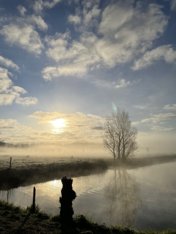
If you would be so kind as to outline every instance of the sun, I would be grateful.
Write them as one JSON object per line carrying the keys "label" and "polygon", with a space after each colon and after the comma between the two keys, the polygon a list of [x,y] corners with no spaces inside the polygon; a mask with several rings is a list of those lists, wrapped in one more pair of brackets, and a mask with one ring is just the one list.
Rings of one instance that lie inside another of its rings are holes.
{"label": "sun", "polygon": [[62,118],[58,118],[56,119],[50,121],[50,122],[53,127],[53,132],[57,134],[64,132],[64,130],[66,126],[66,120]]}

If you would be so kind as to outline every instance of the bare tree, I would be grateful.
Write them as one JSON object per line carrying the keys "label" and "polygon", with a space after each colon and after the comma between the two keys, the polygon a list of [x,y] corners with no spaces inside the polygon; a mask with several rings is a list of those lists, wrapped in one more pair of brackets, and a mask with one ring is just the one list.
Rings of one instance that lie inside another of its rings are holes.
{"label": "bare tree", "polygon": [[136,128],[132,127],[131,125],[131,121],[129,120],[129,116],[127,112],[118,110],[111,115],[113,116],[108,117],[105,124],[105,133],[104,142],[105,146],[112,154],[114,159],[125,159],[129,157],[137,148],[136,139],[137,132]]}

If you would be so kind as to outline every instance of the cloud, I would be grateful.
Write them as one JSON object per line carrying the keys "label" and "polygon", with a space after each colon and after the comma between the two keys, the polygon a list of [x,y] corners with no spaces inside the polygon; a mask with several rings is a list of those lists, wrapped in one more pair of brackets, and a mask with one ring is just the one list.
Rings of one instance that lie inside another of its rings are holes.
{"label": "cloud", "polygon": [[122,89],[127,87],[133,85],[133,83],[129,81],[128,81],[125,79],[118,79],[117,81],[113,81],[111,82],[108,80],[104,80],[96,79],[98,80],[94,80],[93,83],[98,86],[100,87],[117,89]]}
{"label": "cloud", "polygon": [[52,112],[47,112],[37,111],[30,115],[30,117],[35,119],[37,120],[39,124],[43,124],[43,126],[47,126],[46,125],[51,123],[51,121],[60,118],[65,120],[66,122],[66,127],[62,133],[62,137],[63,141],[73,141],[71,142],[78,141],[94,141],[99,140],[102,138],[100,128],[104,126],[104,118],[101,117],[96,115],[80,113],[81,112],[72,113]]}
{"label": "cloud", "polygon": [[48,26],[44,20],[41,16],[31,15],[33,16],[28,17],[27,20],[28,22],[36,26],[37,26],[37,28],[44,31],[48,29]]}
{"label": "cloud", "polygon": [[151,46],[153,41],[157,38],[163,33],[168,20],[162,11],[160,6],[156,4],[149,4],[146,9],[138,5],[134,8],[133,3],[129,4],[129,1],[120,1],[117,3],[112,5],[108,5],[105,9],[102,15],[102,19],[99,27],[99,31],[103,36],[102,40],[99,40],[97,47],[100,54],[106,63],[111,67],[115,66],[116,64],[125,63],[131,60],[135,56],[145,50]]}
{"label": "cloud", "polygon": [[159,47],[158,47],[152,50],[146,52],[139,60],[135,61],[135,62],[132,68],[134,70],[139,70],[143,68],[147,67],[151,65],[155,62],[159,60],[163,60],[167,63],[176,63],[176,50],[173,49],[171,45],[164,45]]}
{"label": "cloud", "polygon": [[128,87],[131,83],[131,82],[124,79],[119,80],[116,84],[115,87],[115,88],[119,89],[120,88],[124,88]]}
{"label": "cloud", "polygon": [[170,2],[171,6],[171,10],[172,10],[176,11],[176,0],[171,0]]}
{"label": "cloud", "polygon": [[87,68],[79,65],[80,64],[75,64],[74,66],[67,64],[69,65],[65,65],[56,67],[45,67],[42,71],[43,78],[46,80],[51,80],[59,76],[75,76],[77,77],[82,76],[87,73]]}
{"label": "cloud", "polygon": [[[56,65],[48,67],[43,70],[44,78],[50,80],[58,76],[82,76],[91,71],[101,68],[111,68],[124,63],[130,62],[134,57],[143,53],[152,46],[153,41],[159,37],[164,31],[168,21],[168,19],[162,11],[161,6],[154,4],[150,4],[146,7],[143,5],[137,4],[134,8],[134,4],[129,4],[129,1],[119,1],[113,4],[109,4],[101,13],[99,10],[98,3],[94,4],[90,1],[83,3],[83,7],[78,9],[79,15],[70,15],[67,19],[76,25],[80,22],[80,26],[79,31],[80,35],[78,39],[72,39],[71,34],[70,33],[56,34],[55,36],[46,38],[47,48],[46,55],[56,63]],[[93,33],[93,30],[89,30],[92,24],[96,28],[97,34]],[[87,21],[83,20],[82,15],[87,15]],[[95,7],[97,10],[97,14],[93,14]],[[84,13],[84,8],[87,9]]]}
{"label": "cloud", "polygon": [[35,0],[34,2],[33,0],[33,4],[32,6],[34,10],[36,13],[40,13],[44,10],[46,9],[50,9],[52,8],[60,2],[62,1],[60,0]]}
{"label": "cloud", "polygon": [[160,114],[156,114],[152,115],[148,118],[143,119],[141,122],[142,123],[159,123],[167,121],[176,119],[176,114],[172,113],[158,113]]}
{"label": "cloud", "polygon": [[12,75],[7,69],[3,68],[0,67],[0,106],[6,105],[10,105],[14,103],[25,105],[33,105],[37,103],[37,99],[33,97],[24,97],[22,96],[28,92],[20,86],[15,86],[10,78]]}
{"label": "cloud", "polygon": [[0,55],[0,65],[3,66],[7,67],[8,68],[12,68],[16,70],[19,70],[19,66],[13,62],[13,61],[4,57]]}
{"label": "cloud", "polygon": [[81,22],[81,18],[77,15],[69,15],[68,20],[68,22],[74,24],[75,25],[79,25]]}
{"label": "cloud", "polygon": [[25,16],[25,15],[27,11],[25,7],[21,5],[19,5],[18,4],[17,9],[19,12],[21,16]]}
{"label": "cloud", "polygon": [[26,106],[34,105],[38,103],[38,99],[34,97],[17,97],[15,102],[18,104],[20,104]]}
{"label": "cloud", "polygon": [[14,127],[17,123],[18,122],[14,119],[0,119],[0,127],[1,131],[3,129],[9,129]]}
{"label": "cloud", "polygon": [[[20,124],[16,119],[0,119],[0,138],[2,138],[5,142],[12,143],[31,143],[31,142],[35,143],[37,134],[36,130],[28,126]],[[33,138],[33,141],[31,141],[31,138]]]}
{"label": "cloud", "polygon": [[40,37],[37,31],[35,31],[32,25],[24,24],[16,24],[10,23],[10,24],[3,26],[3,27],[0,32],[1,35],[5,38],[6,42],[7,42],[12,45],[16,45],[22,48],[27,51],[35,54],[38,55],[40,54],[43,48],[43,45],[40,39]]}
{"label": "cloud", "polygon": [[168,132],[173,131],[176,129],[172,127],[167,127],[159,126],[155,125],[157,126],[152,126],[151,129],[152,131],[159,132]]}
{"label": "cloud", "polygon": [[47,56],[53,60],[58,63],[58,65],[54,67],[48,67],[44,68],[42,72],[44,79],[46,79],[50,80],[53,78],[61,76],[81,76],[85,75],[88,71],[90,69],[94,69],[94,68],[100,60],[100,59],[92,45],[96,38],[94,35],[90,34],[85,35],[80,38],[80,42],[78,41],[72,41],[71,45],[69,44],[70,36],[67,32],[66,34],[57,34],[53,37],[50,37],[46,39],[49,48],[46,52]]}
{"label": "cloud", "polygon": [[176,104],[169,104],[165,105],[163,109],[165,110],[176,111]]}
{"label": "cloud", "polygon": [[24,6],[20,5],[18,6],[17,7],[18,11],[19,11],[21,17],[15,17],[14,20],[16,23],[21,24],[21,23],[26,24],[30,26],[31,25],[39,29],[40,30],[46,31],[48,29],[48,25],[47,24],[41,16],[41,15],[32,14],[31,16],[31,14],[27,14],[27,10]]}
{"label": "cloud", "polygon": [[89,29],[95,27],[97,27],[98,23],[98,19],[100,15],[101,11],[99,7],[99,0],[94,0],[96,1],[87,0],[89,1],[85,1],[75,2],[74,8],[76,12],[73,14],[68,16],[68,22],[69,22],[74,25],[76,30],[80,31],[84,31],[85,29]]}

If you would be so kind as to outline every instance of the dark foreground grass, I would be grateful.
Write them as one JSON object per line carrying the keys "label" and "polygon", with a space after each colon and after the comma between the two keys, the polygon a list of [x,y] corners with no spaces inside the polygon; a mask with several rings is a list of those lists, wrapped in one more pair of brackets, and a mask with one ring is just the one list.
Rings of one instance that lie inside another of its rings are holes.
{"label": "dark foreground grass", "polygon": [[51,217],[39,211],[39,210],[34,213],[29,213],[30,209],[21,209],[12,205],[0,201],[0,233],[3,234],[19,233],[32,234],[38,234],[36,233],[45,234],[59,234],[63,233],[78,234],[132,234],[153,234],[157,233],[162,234],[175,234],[176,231],[163,231],[159,232],[151,231],[149,232],[137,231],[127,228],[113,227],[109,228],[103,225],[99,225],[95,223],[88,221],[84,216],[80,216],[74,219],[74,227],[70,228],[66,231],[61,231],[61,225],[59,216]]}

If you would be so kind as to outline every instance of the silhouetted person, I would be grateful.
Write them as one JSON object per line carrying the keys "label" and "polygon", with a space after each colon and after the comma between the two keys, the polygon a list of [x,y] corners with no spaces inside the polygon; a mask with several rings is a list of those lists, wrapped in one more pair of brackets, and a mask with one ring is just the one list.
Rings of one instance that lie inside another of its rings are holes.
{"label": "silhouetted person", "polygon": [[74,213],[72,206],[72,201],[76,198],[76,194],[74,190],[72,188],[72,184],[73,180],[71,178],[67,178],[66,176],[61,179],[63,186],[62,190],[61,191],[60,203],[61,205],[60,210],[60,214],[62,227],[63,229],[71,227],[73,224],[73,219],[72,217]]}

